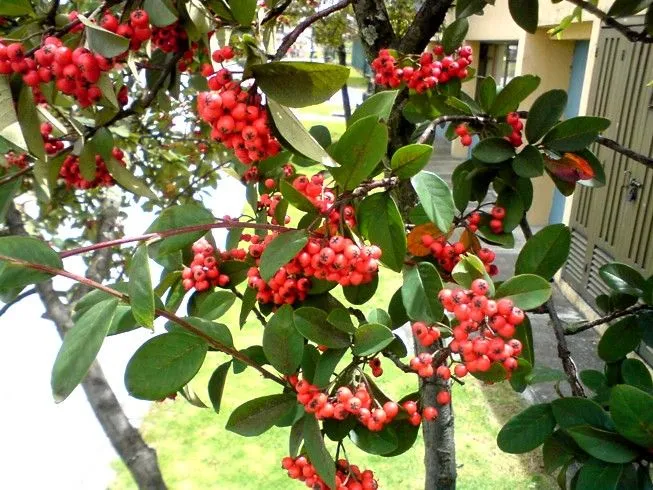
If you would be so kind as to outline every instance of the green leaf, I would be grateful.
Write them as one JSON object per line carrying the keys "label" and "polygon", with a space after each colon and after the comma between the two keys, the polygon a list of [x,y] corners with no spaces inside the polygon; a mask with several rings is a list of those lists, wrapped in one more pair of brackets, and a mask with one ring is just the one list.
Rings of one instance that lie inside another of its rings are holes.
{"label": "green leaf", "polygon": [[573,440],[564,432],[560,430],[556,430],[550,437],[545,440],[542,448],[544,468],[547,473],[551,473],[557,469],[567,464],[574,459],[575,454],[578,450],[577,446]]}
{"label": "green leaf", "polygon": [[349,76],[349,68],[333,64],[293,61],[280,61],[251,66],[256,83],[267,96],[288,107],[304,107],[318,104],[328,100],[345,84]]}
{"label": "green leaf", "polygon": [[308,235],[306,230],[295,230],[287,232],[281,233],[268,244],[263,253],[260,260],[260,269],[262,280],[269,281],[280,268],[285,265],[297,255],[304,247],[308,241]]}
{"label": "green leaf", "polygon": [[498,137],[490,137],[482,140],[473,148],[472,153],[473,157],[483,162],[490,163],[500,163],[515,157],[515,150],[511,143],[506,140],[506,139]]}
{"label": "green leaf", "polygon": [[355,286],[346,286],[342,288],[345,297],[351,304],[358,305],[362,305],[366,303],[375,295],[379,281],[378,274],[375,274],[370,282]]}
{"label": "green leaf", "polygon": [[404,306],[409,317],[415,321],[423,321],[431,323],[437,322],[441,320],[444,312],[443,307],[437,297],[440,290],[443,288],[442,281],[435,267],[431,264],[427,262],[422,262],[413,267],[404,269],[403,276],[404,282],[401,288],[401,293]]}
{"label": "green leaf", "polygon": [[[34,237],[12,236],[0,237],[0,255],[37,264],[44,265],[58,269],[63,269],[63,264],[58,254],[43,241]],[[52,278],[51,274],[0,261],[0,283],[3,289],[21,288],[27,285],[40,282]]]}
{"label": "green leaf", "polygon": [[344,332],[351,334],[355,333],[356,328],[351,320],[351,316],[347,310],[341,308],[337,308],[330,312],[327,318],[327,322]]}
{"label": "green leaf", "polygon": [[316,209],[315,205],[303,194],[293,187],[292,183],[283,179],[280,183],[280,190],[283,196],[291,205],[300,210],[306,212],[314,212]]}
{"label": "green leaf", "polygon": [[526,145],[512,161],[512,168],[517,175],[524,178],[531,178],[543,175],[544,169],[544,160],[540,151],[535,147],[531,145]]}
{"label": "green leaf", "polygon": [[[178,229],[187,226],[192,223],[194,225],[209,224],[215,221],[213,215],[203,207],[196,204],[187,204],[185,205],[175,206],[164,210],[155,221],[151,224],[146,233],[159,232]],[[157,255],[166,255],[185,248],[203,236],[207,232],[202,230],[194,232],[186,233],[167,238],[149,247],[151,252]]]}
{"label": "green leaf", "polygon": [[496,97],[497,89],[496,82],[492,76],[487,76],[485,77],[479,77],[479,84],[477,94],[477,98],[479,103],[484,111],[489,112],[490,109]]}
{"label": "green leaf", "polygon": [[396,176],[402,179],[407,179],[420,172],[428,163],[434,149],[431,145],[419,144],[411,144],[400,148],[393,154],[390,165],[393,172]]}
{"label": "green leaf", "polygon": [[155,316],[154,294],[152,287],[147,244],[141,244],[136,250],[129,267],[129,289],[130,303],[134,317],[138,323],[148,328],[152,329]]}
{"label": "green leaf", "polygon": [[399,443],[397,435],[392,426],[388,425],[384,427],[381,431],[371,431],[358,423],[349,434],[351,441],[360,449],[370,454],[377,455],[386,455],[393,452],[398,449]]}
{"label": "green leaf", "polygon": [[477,378],[485,383],[497,383],[506,380],[507,376],[507,372],[504,366],[500,363],[492,363],[490,369],[484,372],[478,371],[471,373],[473,377]]}
{"label": "green leaf", "polygon": [[304,445],[308,459],[313,465],[317,473],[322,479],[327,484],[328,488],[335,489],[335,481],[336,471],[335,462],[326,448],[323,437],[320,430],[319,423],[313,414],[307,414],[304,418]]}
{"label": "green leaf", "polygon": [[567,397],[554,400],[551,404],[552,410],[557,423],[561,429],[583,425],[589,425],[606,429],[610,428],[610,420],[608,414],[603,410],[599,404],[586,398],[576,397]]}
{"label": "green leaf", "polygon": [[621,364],[621,373],[624,383],[635,387],[647,392],[653,392],[653,381],[650,373],[646,365],[638,359],[627,358]]}
{"label": "green leaf", "polygon": [[376,116],[367,116],[353,124],[349,127],[334,146],[331,152],[333,159],[341,165],[339,168],[332,168],[331,172],[338,183],[342,185],[345,190],[352,190],[362,182],[369,178],[386,152],[388,143],[388,129],[386,125],[379,122]]}
{"label": "green leaf", "polygon": [[539,231],[530,239],[526,243],[520,252],[515,265],[515,274],[535,274],[545,279],[551,279],[555,274],[564,264],[569,254],[571,241],[571,233],[568,227],[563,224],[554,224],[545,227]]}
{"label": "green leaf", "polygon": [[[261,366],[269,364],[267,359],[265,356],[262,346],[254,345],[240,350],[239,352],[244,355],[252,361]],[[239,374],[245,371],[249,366],[240,360],[233,358],[233,370],[235,374]]]}
{"label": "green leaf", "polygon": [[330,381],[330,379],[341,359],[347,351],[347,349],[329,349],[320,355],[316,365],[315,374],[314,374],[312,383],[321,388],[327,387]]}
{"label": "green leaf", "polygon": [[558,369],[555,369],[544,366],[534,366],[532,370],[526,377],[526,382],[531,385],[541,383],[552,382],[565,381],[567,378],[566,374],[562,371]]}
{"label": "green leaf", "polygon": [[506,214],[502,222],[504,233],[510,233],[519,225],[526,211],[523,199],[520,194],[510,187],[507,186],[502,189],[497,198],[497,205],[502,207],[506,210]]}
{"label": "green leaf", "polygon": [[304,417],[301,417],[292,425],[289,438],[289,453],[290,457],[295,458],[299,455],[300,448],[303,441],[304,425]]}
{"label": "green leaf", "polygon": [[646,288],[646,283],[644,278],[638,271],[623,263],[614,262],[602,266],[599,270],[599,275],[608,286],[612,289],[619,292],[636,296],[640,296]]}
{"label": "green leaf", "polygon": [[456,18],[468,17],[475,14],[482,15],[484,7],[489,3],[484,0],[460,0],[456,2]]}
{"label": "green leaf", "polygon": [[[529,111],[525,129],[526,137],[531,144],[535,144],[556,124],[563,115],[567,102],[567,94],[564,90],[556,89],[545,92],[539,96],[533,104]],[[528,2],[533,1],[537,4],[537,0],[526,0]],[[511,0],[515,2],[524,0]]]}
{"label": "green leaf", "polygon": [[579,490],[617,490],[625,466],[616,464],[606,464],[596,460],[590,460],[583,465],[579,471],[575,488]]}
{"label": "green leaf", "polygon": [[350,118],[347,122],[348,127],[352,125],[359,120],[372,115],[376,116],[378,120],[388,120],[399,90],[386,90],[386,91],[378,92],[367,99],[360,105],[356,109]]}
{"label": "green leaf", "polygon": [[513,19],[521,28],[530,33],[533,34],[537,31],[538,23],[538,0],[509,0],[509,10]]}
{"label": "green leaf", "polygon": [[156,200],[158,199],[155,193],[151,190],[149,185],[146,182],[135,176],[127,169],[119,163],[114,158],[110,158],[105,161],[108,171],[118,184],[125,189],[139,196],[144,197],[147,199]]}
{"label": "green leaf", "polygon": [[450,54],[460,47],[466,36],[469,28],[469,24],[466,18],[462,17],[457,19],[446,27],[442,35],[442,44],[446,54]]}
{"label": "green leaf", "polygon": [[208,344],[201,338],[183,333],[174,332],[160,335],[149,340],[138,349],[128,363],[125,374],[125,385],[130,395],[136,398],[147,400],[160,400],[177,391],[187,384],[197,373],[201,367],[208,349]]}
{"label": "green leaf", "polygon": [[235,409],[230,416],[225,428],[230,431],[245,437],[252,437],[261,435],[268,430],[290,410],[297,404],[296,397],[290,393],[284,393],[265,396],[253,399],[246,402]]}
{"label": "green leaf", "polygon": [[199,295],[197,299],[195,316],[201,317],[206,320],[216,320],[225,314],[233,305],[236,299],[235,294],[229,291],[215,291],[208,294]]}
{"label": "green leaf", "polygon": [[637,457],[637,451],[624,439],[618,434],[614,432],[599,429],[589,426],[579,426],[566,429],[567,432],[583,450],[592,456],[602,461],[610,463],[628,463]]}
{"label": "green leaf", "polygon": [[268,107],[275,127],[283,139],[293,151],[310,159],[328,166],[333,166],[331,159],[322,146],[315,140],[291,111],[286,107],[269,98]]}
{"label": "green leaf", "polygon": [[653,396],[635,387],[626,385],[617,385],[611,390],[610,401],[610,412],[618,432],[631,441],[645,448],[649,448],[653,447]]}
{"label": "green leaf", "polygon": [[369,312],[367,316],[368,323],[378,323],[384,325],[389,328],[392,328],[392,320],[389,314],[385,311],[379,308],[375,308]]}
{"label": "green leaf", "polygon": [[551,297],[552,289],[549,283],[541,277],[533,274],[522,274],[513,277],[502,283],[496,291],[496,298],[507,298],[513,301],[515,306],[525,311],[530,310],[542,305]]}
{"label": "green leaf", "polygon": [[283,305],[270,319],[267,324],[263,334],[263,341],[262,345],[266,356],[272,366],[283,374],[289,375],[295,373],[303,358],[304,340],[300,333],[296,330],[293,319],[293,308],[289,305]]}
{"label": "green leaf", "polygon": [[527,360],[530,365],[534,366],[535,374],[538,367],[535,362],[535,357],[533,341],[532,326],[529,318],[526,314],[524,320],[521,324],[516,326],[516,330],[513,337],[522,343],[522,353],[520,357]]}
{"label": "green leaf", "polygon": [[88,46],[90,50],[107,58],[113,58],[127,51],[128,50],[130,41],[126,38],[109,31],[90,21],[84,15],[78,15],[79,20],[85,27],[85,33]]}
{"label": "green leaf", "polygon": [[329,325],[326,312],[313,307],[304,307],[297,309],[294,313],[294,319],[296,328],[305,338],[314,342],[319,345],[324,345],[330,348],[342,348],[350,346],[350,338],[348,334]]}
{"label": "green leaf", "polygon": [[599,341],[598,348],[598,353],[600,358],[607,362],[613,362],[623,358],[628,354],[636,349],[642,340],[642,328],[636,317],[631,315],[623,318],[607,328]]}
{"label": "green leaf", "polygon": [[17,178],[7,183],[0,186],[0,221],[4,223],[8,211],[10,206],[13,202],[14,197],[16,197],[16,194],[21,187],[23,181],[22,178]]}
{"label": "green leaf", "polygon": [[255,306],[257,299],[256,300],[257,293],[255,289],[247,287],[243,295],[241,309],[239,317],[239,324],[241,329],[247,320],[247,318]]}
{"label": "green leaf", "polygon": [[11,144],[25,151],[29,150],[20,126],[17,116],[9,82],[9,77],[5,76],[0,76],[0,136]]}
{"label": "green leaf", "polygon": [[31,4],[30,0],[3,0],[0,5],[0,15],[7,16],[13,16],[34,15],[34,11]]}
{"label": "green leaf", "polygon": [[17,108],[20,116],[18,119],[23,135],[30,153],[40,160],[45,162],[46,155],[42,136],[40,132],[40,123],[31,87],[23,85],[20,92]]}
{"label": "green leaf", "polygon": [[448,231],[452,225],[455,214],[455,207],[451,190],[445,181],[432,172],[423,171],[411,178],[411,182],[428,218],[441,230]]}
{"label": "green leaf", "polygon": [[79,155],[79,167],[81,175],[86,181],[93,181],[97,174],[97,170],[95,144],[91,141],[84,142],[84,144]]}
{"label": "green leaf", "polygon": [[518,109],[520,103],[530,95],[540,85],[540,78],[533,75],[522,75],[514,78],[499,92],[489,112],[492,116],[497,117],[504,116]]}
{"label": "green leaf", "polygon": [[497,444],[502,451],[513,454],[519,454],[528,452],[538,447],[553,433],[556,423],[551,406],[550,404],[537,404],[529,407],[520,413],[512,417],[502,428],[497,437]]}
{"label": "green leaf", "polygon": [[601,131],[603,131],[609,127],[610,121],[606,118],[587,116],[578,116],[566,120],[559,123],[546,133],[542,141],[542,143],[546,148],[559,151],[573,151],[582,150],[595,140]]}
{"label": "green leaf", "polygon": [[[213,339],[229,347],[233,347],[233,338],[231,332],[227,326],[223,324],[206,320],[206,319],[189,316],[184,319],[199,330]],[[187,331],[173,322],[169,322],[166,326],[170,332],[177,332],[195,335],[191,333],[187,333]]]}
{"label": "green leaf", "polygon": [[249,26],[254,19],[257,4],[256,0],[228,0],[231,11],[235,19],[243,26]]}
{"label": "green leaf", "polygon": [[651,0],[616,0],[611,6],[608,11],[608,15],[614,18],[627,16],[636,14],[649,6],[653,3]]}
{"label": "green leaf", "polygon": [[402,269],[406,254],[407,246],[406,236],[404,223],[396,203],[389,193],[378,193],[366,196],[358,207],[358,222],[360,233],[373,244],[378,246],[382,251],[381,262],[391,269],[398,272]]}
{"label": "green leaf", "polygon": [[451,275],[456,283],[468,289],[471,287],[472,282],[476,279],[483,279],[488,283],[489,289],[489,297],[493,297],[495,293],[494,283],[487,272],[483,263],[478,257],[472,254],[465,254],[455,266],[451,273]]}
{"label": "green leaf", "polygon": [[389,328],[383,325],[374,323],[367,323],[358,328],[354,335],[354,344],[351,351],[356,355],[363,357],[375,354],[379,352],[389,345],[394,339],[392,332]]}
{"label": "green leaf", "polygon": [[66,334],[53,366],[51,381],[52,392],[56,403],[63,402],[83,379],[94,361],[109,330],[118,305],[118,299],[109,299],[98,303],[90,308],[76,321],[74,326]]}
{"label": "green leaf", "polygon": [[143,9],[148,13],[151,24],[157,27],[163,27],[168,26],[177,21],[178,17],[177,11],[171,1],[172,0],[145,0],[143,4]]}
{"label": "green leaf", "polygon": [[215,412],[218,413],[220,412],[221,403],[228,372],[231,365],[231,361],[228,361],[217,367],[211,376],[208,383],[208,392],[211,403]]}

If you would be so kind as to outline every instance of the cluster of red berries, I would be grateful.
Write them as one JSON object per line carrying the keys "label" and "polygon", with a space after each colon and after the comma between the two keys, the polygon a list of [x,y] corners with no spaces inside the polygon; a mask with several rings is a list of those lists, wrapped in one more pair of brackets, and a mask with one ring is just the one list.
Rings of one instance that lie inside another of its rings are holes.
{"label": "cluster of red berries", "polygon": [[[90,189],[98,187],[108,187],[114,185],[115,182],[108,170],[105,162],[100,155],[95,155],[96,173],[95,178],[91,181],[85,179],[81,174],[79,156],[73,155],[68,155],[61,166],[58,176],[64,179],[68,188],[86,189]],[[112,151],[112,157],[117,160],[120,165],[125,166],[124,157],[124,152],[118,148],[114,147]]]}
{"label": "cluster of red berries", "polygon": [[523,124],[520,119],[519,114],[515,112],[511,112],[506,117],[506,123],[512,127],[512,133],[505,138],[515,147],[519,147],[523,144],[522,135]]}
{"label": "cluster of red berries", "polygon": [[467,67],[472,63],[472,49],[468,46],[459,47],[452,55],[445,55],[443,45],[434,45],[432,52],[421,53],[417,62],[407,60],[402,63],[406,66],[400,66],[400,62],[396,59],[388,49],[381,49],[378,56],[372,63],[372,67],[375,73],[375,84],[397,88],[404,82],[410,88],[420,93],[453,79],[465,79],[468,75]]}
{"label": "cluster of red berries", "polygon": [[[420,377],[429,378],[436,374],[444,379],[450,379],[450,372],[448,367],[442,365],[434,369],[433,364],[433,355],[429,353],[425,352],[411,359],[409,364],[412,370],[417,373]],[[450,391],[446,390],[440,390],[436,396],[436,402],[440,405],[445,405],[449,403],[451,399]]]}
{"label": "cluster of red berries", "polygon": [[[361,471],[358,466],[349,464],[346,460],[341,459],[336,462],[336,471],[335,486],[334,490],[377,490],[378,484],[374,477],[374,473],[369,470]],[[327,490],[331,487],[326,484],[318,475],[315,468],[304,455],[296,458],[286,457],[281,462],[282,468],[286,470],[290,478],[304,482],[309,489],[316,490]]]}
{"label": "cluster of red berries", "polygon": [[152,34],[152,44],[166,53],[176,53],[185,50],[188,45],[188,36],[184,28],[177,22],[176,22],[168,26],[162,27],[154,27]]}
{"label": "cluster of red berries", "polygon": [[464,146],[471,146],[473,140],[468,128],[467,124],[459,124],[455,129],[456,134],[460,139],[460,143]]}
{"label": "cluster of red berries", "polygon": [[[281,202],[282,198],[281,194],[276,193],[272,194],[265,194],[261,194],[258,201],[258,210],[267,209],[267,214],[271,219],[271,224],[288,224],[290,221],[290,217],[286,215],[284,219],[284,223],[277,223],[275,215],[277,206]],[[273,180],[268,178],[266,181],[267,184],[267,180]]]}
{"label": "cluster of red berries", "polygon": [[27,155],[26,153],[18,154],[10,150],[5,156],[5,165],[1,165],[6,168],[15,167],[21,169],[26,168],[28,164]]}
{"label": "cluster of red berries", "polygon": [[64,149],[63,141],[57,139],[52,136],[53,128],[51,124],[47,122],[43,122],[40,126],[40,132],[44,142],[45,150],[48,155],[53,155]]}
{"label": "cluster of red berries", "polygon": [[503,233],[504,229],[503,224],[506,214],[505,208],[498,206],[493,206],[490,213],[490,218],[488,225],[492,233],[498,234]]}
{"label": "cluster of red berries", "polygon": [[383,370],[381,366],[381,362],[380,358],[376,357],[370,360],[369,359],[368,364],[372,370],[372,374],[374,377],[378,377],[382,376],[383,372]]}
{"label": "cluster of red berries", "polygon": [[428,347],[432,345],[440,339],[441,333],[439,329],[435,326],[428,325],[423,322],[414,322],[411,327],[414,336],[415,336],[422,346]]}
{"label": "cluster of red berries", "polygon": [[120,36],[130,39],[130,49],[134,51],[140,50],[141,44],[153,37],[153,32],[149,24],[149,16],[145,10],[137,9],[131,13],[127,23],[121,24],[119,18],[114,15],[110,12],[106,12],[100,20],[99,25],[103,28]]}
{"label": "cluster of red berries", "polygon": [[[224,67],[216,72],[211,69],[203,72],[208,77],[208,84],[211,91],[200,93],[198,99],[198,112],[201,118],[212,127],[211,137],[228,148],[232,148],[237,158],[243,163],[248,165],[275,155],[280,151],[281,146],[271,132],[268,123],[268,117],[260,95],[252,90],[245,89],[237,82],[233,80],[231,72]],[[233,50],[226,51],[223,47],[220,51],[220,59],[227,59],[226,56],[233,57]],[[246,177],[247,181],[258,180],[258,171],[255,176],[250,174]]]}
{"label": "cluster of red berries", "polygon": [[302,175],[295,178],[292,184],[294,188],[305,196],[317,209],[321,213],[329,213],[329,223],[338,225],[342,221],[351,228],[356,227],[355,209],[350,205],[343,206],[341,209],[332,209],[335,201],[335,195],[332,189],[328,188],[324,185],[324,175],[319,173],[309,177]]}
{"label": "cluster of red berries", "polygon": [[443,289],[439,294],[439,298],[446,310],[454,315],[458,323],[453,329],[454,340],[449,345],[450,350],[461,355],[462,361],[469,372],[487,372],[495,361],[501,363],[509,373],[518,367],[517,357],[522,353],[522,343],[514,338],[516,327],[524,321],[525,316],[523,311],[515,306],[510,299],[504,298],[495,301],[487,297],[489,286],[485,280],[477,279],[471,285],[471,290],[459,290]]}
{"label": "cluster of red berries", "polygon": [[182,285],[186,291],[194,288],[199,292],[205,291],[212,287],[220,286],[223,287],[229,283],[230,279],[228,275],[220,274],[218,266],[218,262],[214,254],[215,251],[213,247],[206,239],[202,238],[194,243],[192,247],[192,251],[194,255],[193,260],[189,267],[184,267],[182,274]]}
{"label": "cluster of red berries", "polygon": [[[437,237],[427,234],[421,237],[422,244],[430,249],[431,254],[437,259],[438,264],[445,273],[450,274],[455,266],[469,249],[463,243],[459,241],[452,244],[447,241],[447,237],[444,235]],[[497,255],[488,248],[482,248],[475,253],[484,264],[487,271],[490,275],[496,275],[499,269],[493,263]]]}

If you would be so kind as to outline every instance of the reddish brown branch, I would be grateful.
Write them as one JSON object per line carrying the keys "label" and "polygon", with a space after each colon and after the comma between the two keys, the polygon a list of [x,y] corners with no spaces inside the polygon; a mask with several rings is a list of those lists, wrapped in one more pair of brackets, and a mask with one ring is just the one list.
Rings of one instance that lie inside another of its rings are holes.
{"label": "reddish brown branch", "polygon": [[567,326],[564,331],[565,335],[574,335],[590,329],[603,324],[609,323],[609,322],[618,318],[648,310],[653,310],[653,307],[646,305],[637,305],[625,309],[616,311],[605,316],[590,322],[578,324],[577,326]]}

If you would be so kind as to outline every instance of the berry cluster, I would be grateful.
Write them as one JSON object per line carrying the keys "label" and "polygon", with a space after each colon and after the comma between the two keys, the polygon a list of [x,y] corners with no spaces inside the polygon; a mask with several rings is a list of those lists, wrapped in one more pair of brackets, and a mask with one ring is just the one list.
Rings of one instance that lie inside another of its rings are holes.
{"label": "berry cluster", "polygon": [[28,164],[27,155],[26,153],[18,154],[10,150],[5,156],[5,165],[1,165],[6,168],[12,167],[16,167],[20,169],[26,168]]}
{"label": "berry cluster", "polygon": [[381,366],[381,362],[380,358],[376,357],[370,360],[369,359],[368,364],[372,370],[372,374],[374,377],[378,377],[382,376],[383,372],[383,370]]}
{"label": "berry cluster", "polygon": [[506,139],[515,147],[519,147],[523,144],[522,135],[523,124],[520,119],[519,114],[515,112],[511,112],[506,117],[506,121],[512,128],[512,132]]}
{"label": "berry cluster", "polygon": [[453,79],[465,79],[468,75],[467,67],[472,63],[472,49],[468,46],[459,47],[452,55],[445,55],[443,46],[436,44],[432,51],[421,54],[416,62],[407,58],[401,62],[396,59],[388,49],[381,49],[378,56],[372,63],[372,67],[375,73],[375,84],[397,88],[404,82],[409,88],[421,93],[438,85],[446,83]]}
{"label": "berry cluster", "polygon": [[473,140],[471,135],[469,131],[469,128],[467,124],[459,124],[455,129],[456,134],[460,139],[460,143],[464,146],[471,146]]}
{"label": "berry cluster", "polygon": [[503,221],[506,215],[506,211],[505,208],[498,206],[494,206],[491,210],[490,217],[491,218],[488,223],[488,225],[492,233],[498,234],[503,233],[504,229],[503,225]]}
{"label": "berry cluster", "polygon": [[521,341],[512,338],[515,334],[516,326],[522,323],[525,317],[524,312],[515,306],[510,299],[503,298],[496,301],[488,298],[489,285],[485,280],[477,279],[472,283],[470,290],[457,289],[459,290],[443,289],[439,294],[439,299],[448,312],[453,313],[458,323],[453,329],[454,340],[449,345],[450,350],[461,355],[462,361],[469,372],[487,372],[494,362],[502,363],[509,374],[518,366],[517,358],[522,350]]}
{"label": "berry cluster", "polygon": [[432,326],[428,325],[423,322],[414,322],[411,327],[414,336],[415,336],[422,346],[428,347],[432,345],[439,340],[441,336],[441,332],[436,326]]}
{"label": "berry cluster", "polygon": [[140,49],[141,45],[152,37],[153,32],[149,24],[149,16],[145,10],[139,9],[131,13],[127,23],[120,24],[119,18],[114,15],[110,12],[106,12],[100,20],[99,24],[102,28],[121,36],[130,39],[130,49],[136,51]]}
{"label": "berry cluster", "polygon": [[[336,486],[334,490],[375,490],[379,487],[372,471],[368,470],[361,471],[358,466],[349,464],[346,460],[341,459],[336,462],[336,477],[335,482]],[[315,468],[304,455],[296,458],[286,457],[281,462],[282,468],[286,470],[290,478],[304,482],[309,489],[316,490],[327,490],[330,488],[318,475]]]}
{"label": "berry cluster", "polygon": [[[107,168],[106,163],[100,155],[95,155],[96,173],[95,178],[91,181],[85,179],[81,173],[79,156],[73,155],[68,155],[62,165],[59,172],[59,176],[64,179],[68,188],[89,189],[99,187],[108,187],[114,185],[115,183]],[[124,153],[118,148],[113,148],[112,153],[112,158],[116,159],[120,165],[125,166],[124,157]]]}
{"label": "berry cluster", "polygon": [[[283,223],[277,223],[275,215],[277,206],[281,202],[282,198],[281,194],[277,193],[269,194],[261,194],[258,201],[258,210],[267,209],[267,214],[271,219],[271,224],[288,224],[290,221],[290,217],[286,215]],[[266,187],[268,180],[272,180],[274,185],[274,180],[270,179],[266,179]]]}
{"label": "berry cluster", "polygon": [[[409,364],[411,369],[421,377],[428,378],[436,374],[446,380],[450,378],[450,369],[443,365],[438,366],[435,370],[433,364],[434,358],[432,354],[425,352],[411,359]],[[436,402],[440,405],[445,405],[449,403],[451,399],[450,391],[442,390],[436,394]]]}
{"label": "berry cluster", "polygon": [[[201,118],[212,127],[211,137],[228,148],[232,148],[237,158],[243,163],[248,165],[275,155],[280,151],[281,146],[271,133],[268,123],[268,117],[260,95],[254,91],[245,89],[237,82],[233,80],[232,74],[228,69],[223,68],[214,73],[211,67],[207,70],[203,70],[204,75],[208,77],[208,84],[211,91],[200,93],[198,99],[198,112]],[[214,53],[214,58],[226,60],[231,58],[234,54],[232,49],[223,48]],[[247,181],[258,180],[258,173],[246,176]]]}
{"label": "berry cluster", "polygon": [[51,124],[47,122],[43,122],[40,126],[40,132],[42,137],[44,141],[45,150],[48,155],[53,155],[64,149],[63,141],[57,139],[52,136],[53,128]]}
{"label": "berry cluster", "polygon": [[214,255],[215,249],[210,245],[206,239],[202,238],[194,243],[192,247],[192,251],[194,255],[193,260],[189,267],[184,267],[182,274],[182,285],[186,291],[194,288],[199,292],[205,291],[212,287],[220,286],[223,287],[227,285],[230,280],[229,276],[220,273],[217,260]]}
{"label": "berry cluster", "polygon": [[351,228],[356,227],[355,209],[350,205],[343,206],[341,209],[332,209],[335,199],[335,195],[332,189],[328,188],[324,185],[324,175],[319,173],[309,177],[302,175],[298,176],[294,179],[292,184],[294,188],[304,195],[321,213],[328,213],[329,221],[332,224],[338,224],[342,221]]}
{"label": "berry cluster", "polygon": [[188,45],[188,36],[184,28],[177,22],[176,22],[168,26],[162,27],[154,27],[152,34],[152,44],[166,53],[174,53],[184,51]]}
{"label": "berry cluster", "polygon": [[[469,249],[463,243],[459,241],[452,244],[447,241],[447,237],[443,235],[436,237],[426,234],[421,237],[422,244],[430,249],[431,253],[437,260],[439,266],[445,273],[450,274],[455,266],[461,259],[462,255],[466,253]],[[491,275],[496,275],[498,271],[497,267],[493,263],[497,255],[491,250],[487,248],[482,248],[475,253],[485,265],[487,272]]]}

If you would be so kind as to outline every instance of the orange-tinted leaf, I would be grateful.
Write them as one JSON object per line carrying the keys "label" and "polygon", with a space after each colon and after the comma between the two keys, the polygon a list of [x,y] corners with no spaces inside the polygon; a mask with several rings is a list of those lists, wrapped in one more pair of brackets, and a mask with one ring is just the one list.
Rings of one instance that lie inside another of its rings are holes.
{"label": "orange-tinted leaf", "polygon": [[576,154],[567,152],[560,159],[556,160],[545,156],[545,164],[548,170],[559,179],[567,182],[574,183],[580,180],[588,180],[594,177],[595,173],[588,161]]}
{"label": "orange-tinted leaf", "polygon": [[434,239],[440,236],[444,233],[436,227],[433,223],[425,223],[414,227],[409,233],[407,237],[407,246],[408,250],[412,255],[420,257],[430,255],[430,249],[423,244],[422,237],[426,235],[431,235]]}
{"label": "orange-tinted leaf", "polygon": [[466,250],[471,250],[475,254],[482,248],[479,240],[477,236],[466,228],[461,235],[459,241],[464,245]]}

